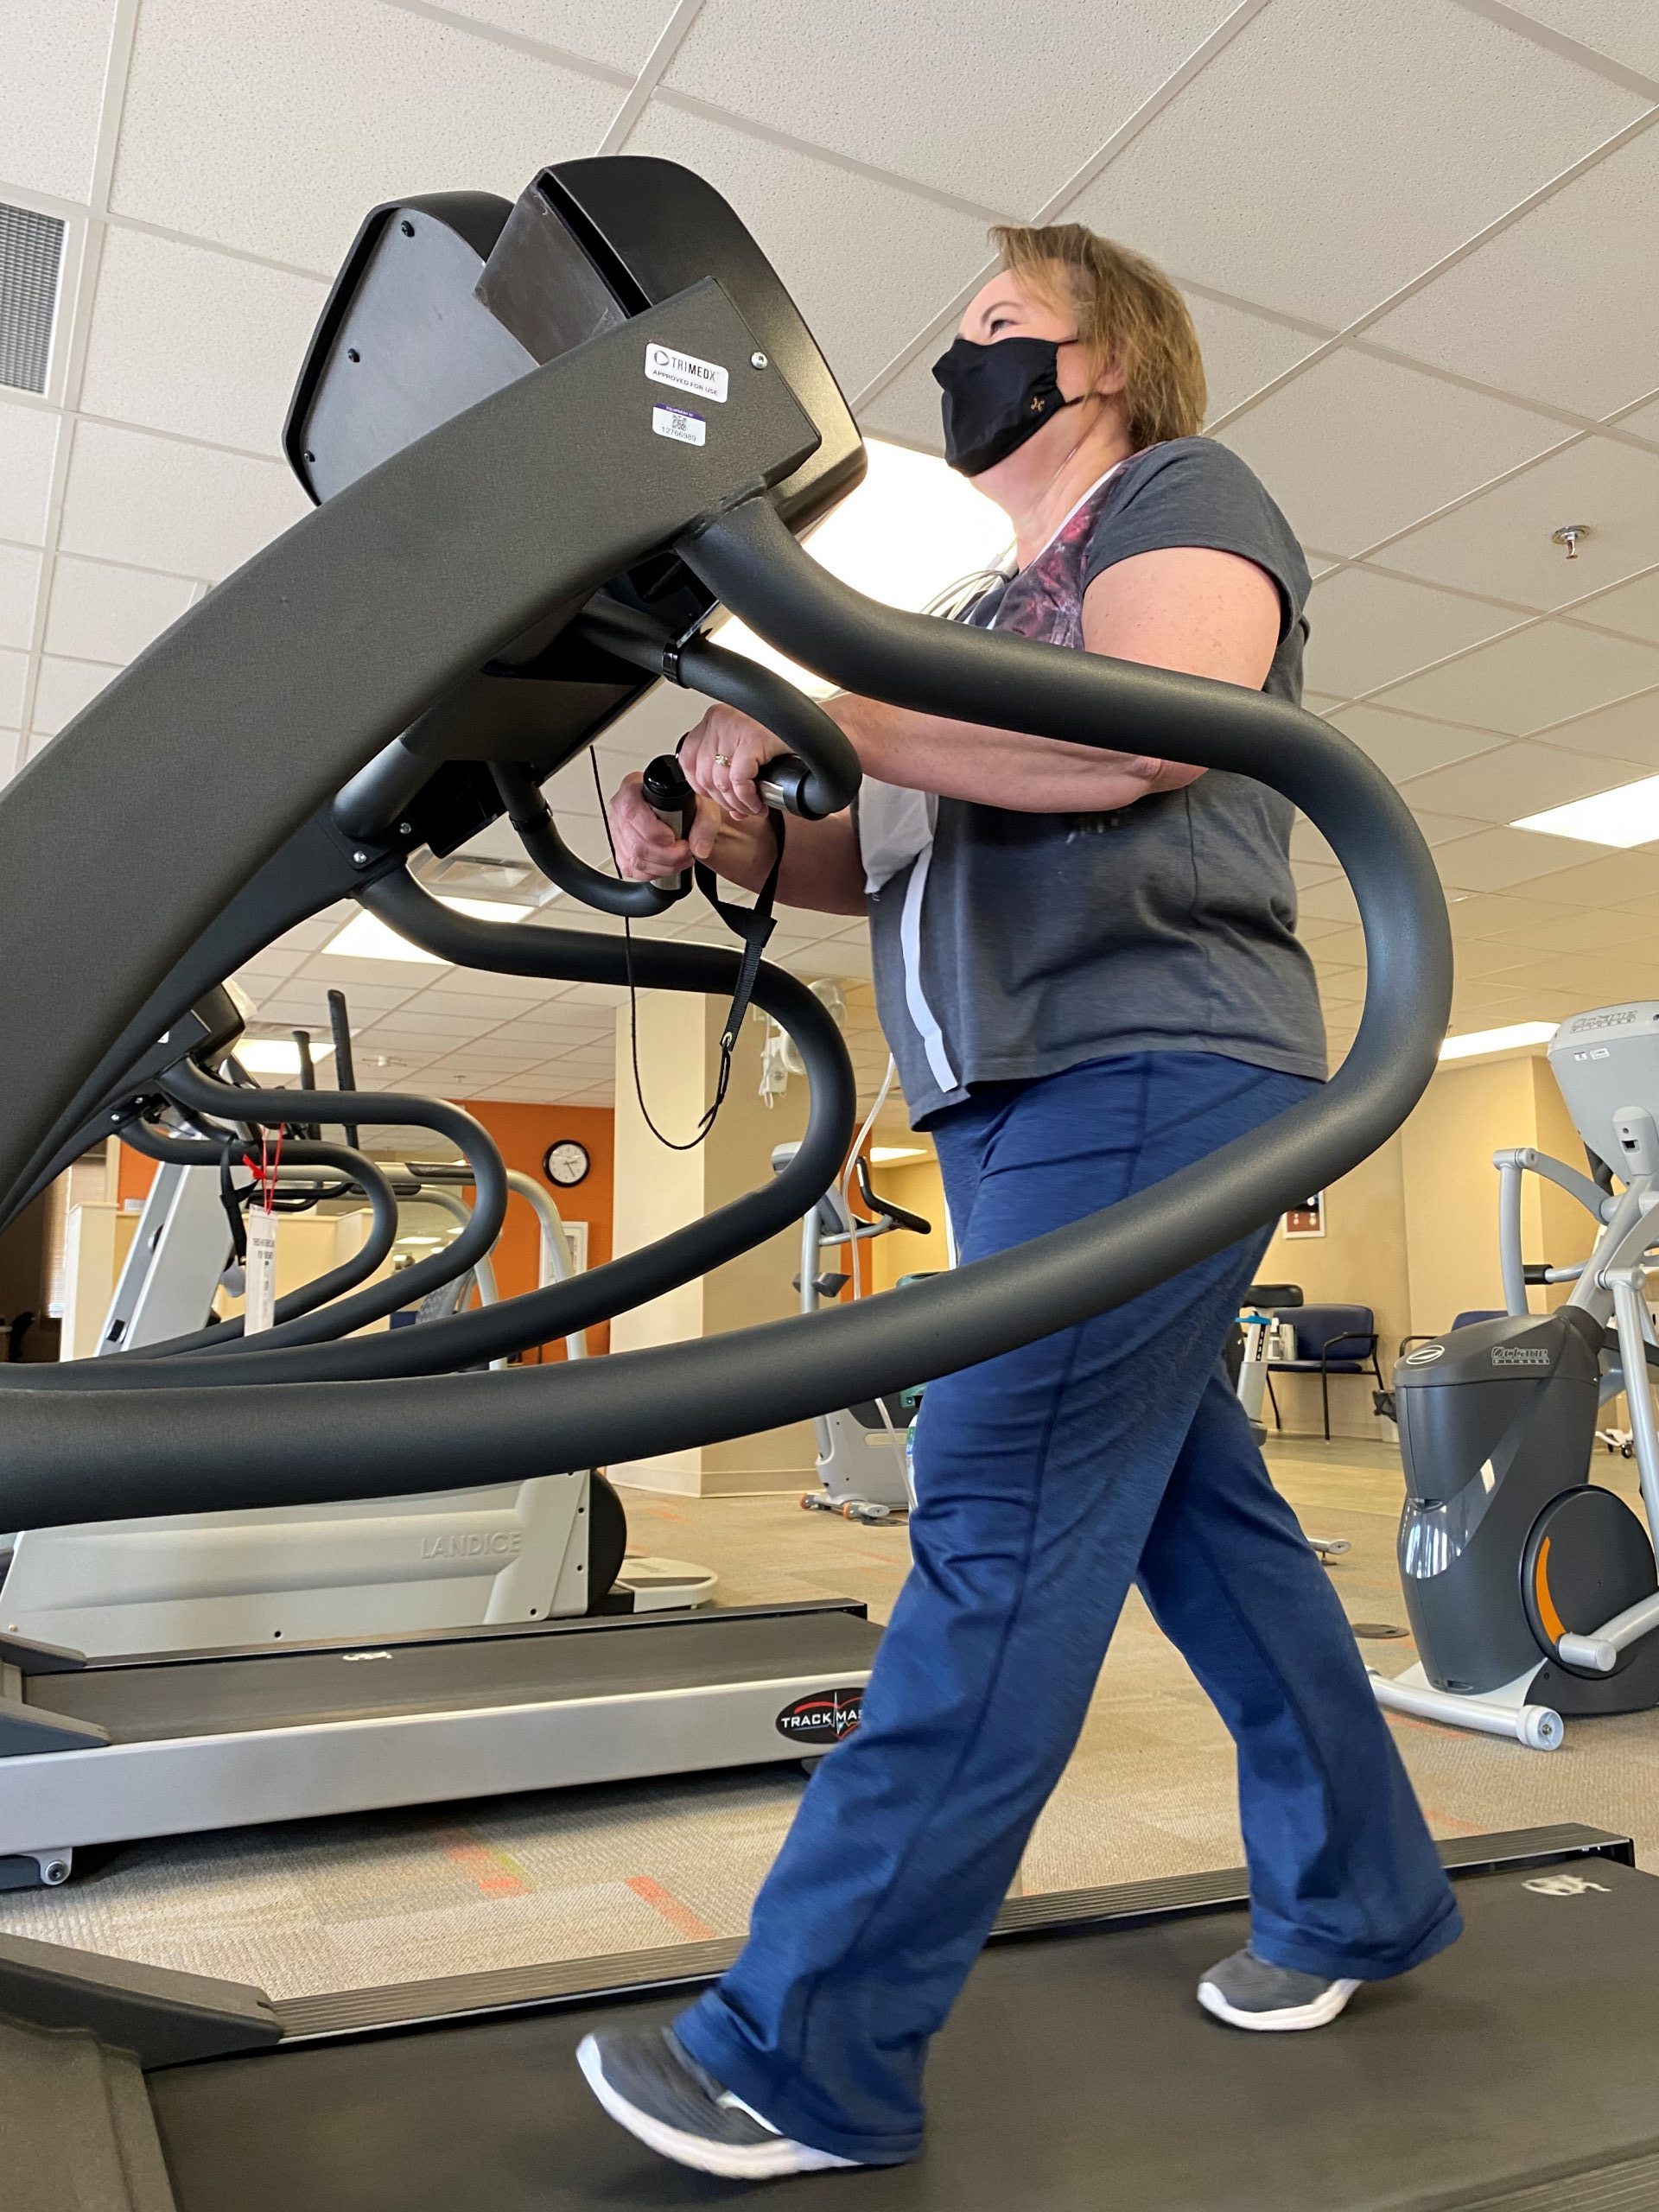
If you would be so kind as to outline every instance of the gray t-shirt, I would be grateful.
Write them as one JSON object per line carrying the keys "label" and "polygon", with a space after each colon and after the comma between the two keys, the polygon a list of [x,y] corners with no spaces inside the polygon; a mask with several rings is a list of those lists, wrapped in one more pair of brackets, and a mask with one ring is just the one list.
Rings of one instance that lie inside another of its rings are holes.
{"label": "gray t-shirt", "polygon": [[[1312,966],[1294,932],[1296,906],[1287,855],[1294,810],[1283,797],[1239,774],[1211,770],[1191,785],[1104,815],[1027,813],[868,785],[858,806],[879,1007],[915,1124],[963,1098],[976,1084],[1043,1077],[1094,1058],[1147,1050],[1203,1052],[1315,1078],[1325,1073],[1323,1025]],[[1134,456],[1096,486],[1031,563],[980,597],[963,619],[1083,651],[1082,600],[1090,582],[1118,561],[1154,550],[1192,546],[1227,550],[1255,563],[1275,581],[1281,602],[1281,640],[1263,690],[1299,701],[1309,573],[1288,522],[1247,466],[1228,448],[1202,437],[1166,442]]]}

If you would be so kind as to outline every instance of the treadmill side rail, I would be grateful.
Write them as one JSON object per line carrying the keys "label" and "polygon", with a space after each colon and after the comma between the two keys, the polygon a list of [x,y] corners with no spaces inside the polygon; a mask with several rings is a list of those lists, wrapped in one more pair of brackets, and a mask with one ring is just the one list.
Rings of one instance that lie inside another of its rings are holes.
{"label": "treadmill side rail", "polygon": [[281,2024],[264,1993],[252,1986],[137,1962],[118,1960],[9,1935],[0,1935],[0,2021],[53,2031],[79,2031],[111,2048],[131,2053],[144,2069],[226,2056],[269,2047],[281,2039]]}
{"label": "treadmill side rail", "polygon": [[84,1669],[87,1657],[82,1650],[16,1634],[0,1633],[0,1667],[15,1668],[21,1676],[76,1672]]}
{"label": "treadmill side rail", "polygon": [[12,1669],[0,1665],[0,1762],[20,1757],[90,1751],[111,1745],[110,1732],[96,1724],[33,1707],[15,1693],[21,1684]]}
{"label": "treadmill side rail", "polygon": [[[0,1758],[0,1854],[19,1854],[212,1829],[800,1759],[818,1746],[782,1733],[779,1716],[803,1698],[855,1694],[868,1679],[868,1664],[620,1694],[551,1700],[122,1742],[94,1731],[92,1748],[58,1749],[39,1757]],[[25,1709],[30,1724],[82,1727]]]}
{"label": "treadmill side rail", "polygon": [[70,2035],[0,2021],[0,2073],[10,2104],[39,2118],[35,2123],[5,2128],[5,2203],[36,2212],[178,2212],[141,2069],[129,2053],[111,2049],[85,2032]]}

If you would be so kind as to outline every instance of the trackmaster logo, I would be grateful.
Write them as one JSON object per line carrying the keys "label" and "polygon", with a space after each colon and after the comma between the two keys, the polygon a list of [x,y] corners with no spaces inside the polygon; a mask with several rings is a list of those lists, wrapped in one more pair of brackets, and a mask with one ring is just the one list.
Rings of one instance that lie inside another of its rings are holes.
{"label": "trackmaster logo", "polygon": [[1491,1364],[1496,1368],[1547,1370],[1551,1366],[1552,1356],[1548,1349],[1500,1345],[1491,1348]]}
{"label": "trackmaster logo", "polygon": [[837,1688],[817,1692],[797,1700],[778,1714],[776,1726],[779,1734],[794,1742],[814,1746],[830,1746],[857,1730],[861,1719],[863,1690],[861,1687]]}

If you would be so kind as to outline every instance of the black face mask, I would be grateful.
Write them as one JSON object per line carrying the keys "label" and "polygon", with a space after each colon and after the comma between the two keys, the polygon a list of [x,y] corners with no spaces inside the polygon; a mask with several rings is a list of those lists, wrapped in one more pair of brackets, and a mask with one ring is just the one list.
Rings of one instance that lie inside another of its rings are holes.
{"label": "black face mask", "polygon": [[932,374],[943,390],[942,415],[947,464],[970,479],[986,471],[1026,442],[1050,416],[1077,401],[1064,397],[1058,385],[1058,353],[1062,346],[1077,342],[1015,337],[984,345],[959,337],[933,365]]}

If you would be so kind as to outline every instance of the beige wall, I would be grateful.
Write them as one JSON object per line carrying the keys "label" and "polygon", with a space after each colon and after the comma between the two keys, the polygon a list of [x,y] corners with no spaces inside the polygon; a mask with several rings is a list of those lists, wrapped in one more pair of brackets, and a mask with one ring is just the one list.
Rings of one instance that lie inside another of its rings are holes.
{"label": "beige wall", "polygon": [[[1498,1176],[1491,1158],[1498,1149],[1531,1146],[1579,1166],[1583,1150],[1544,1057],[1541,1055],[1443,1066],[1398,1137],[1326,1194],[1327,1236],[1320,1241],[1274,1238],[1262,1268],[1262,1280],[1300,1282],[1309,1300],[1370,1304],[1376,1313],[1385,1375],[1403,1335],[1435,1333],[1449,1326],[1458,1312],[1503,1306],[1498,1261]],[[1523,1256],[1564,1266],[1584,1257],[1593,1241],[1594,1228],[1585,1211],[1554,1185],[1530,1176],[1523,1183]],[[1370,1412],[1370,1384],[1350,1382],[1333,1388],[1333,1430],[1348,1435],[1383,1434]],[[1280,1377],[1276,1384],[1288,1427],[1307,1429],[1319,1421],[1317,1385]],[[1561,1290],[1533,1294],[1538,1311],[1567,1294]]]}
{"label": "beige wall", "polygon": [[[804,1133],[808,1086],[798,1077],[772,1108],[758,1096],[764,1017],[751,1015],[740,1039],[727,1099],[708,1140],[689,1153],[670,1150],[651,1133],[635,1098],[626,1006],[618,1008],[613,1246],[616,1255],[635,1250],[753,1189],[767,1177],[772,1147]],[[791,1280],[798,1270],[800,1231],[796,1225],[712,1273],[613,1321],[611,1347],[616,1352],[710,1336],[788,1315],[798,1306]],[[694,1131],[713,1092],[726,1007],[692,994],[641,993],[638,998],[639,1058],[647,1104],[658,1128],[682,1141]],[[810,1423],[800,1423],[612,1468],[621,1481],[688,1494],[804,1489],[813,1483],[816,1451]]]}
{"label": "beige wall", "polygon": [[[1258,1271],[1258,1281],[1300,1284],[1307,1304],[1356,1304],[1371,1306],[1379,1338],[1379,1361],[1386,1376],[1400,1338],[1413,1326],[1408,1278],[1402,1147],[1398,1136],[1325,1193],[1325,1236],[1288,1239],[1276,1232]],[[1375,1382],[1369,1372],[1362,1378],[1333,1379],[1331,1387],[1332,1433],[1373,1438],[1385,1433],[1371,1408]],[[1291,1431],[1316,1431],[1322,1422],[1319,1379],[1281,1375],[1274,1382],[1285,1427]]]}
{"label": "beige wall", "polygon": [[[884,1165],[873,1169],[873,1180],[879,1192],[907,1211],[930,1221],[932,1231],[926,1236],[906,1231],[895,1231],[875,1241],[869,1249],[876,1291],[891,1289],[901,1276],[913,1273],[942,1271],[949,1263],[944,1194],[938,1162],[930,1146],[925,1157],[916,1161]],[[918,1144],[927,1144],[925,1136],[917,1136]]]}
{"label": "beige wall", "polygon": [[[1497,1253],[1499,1178],[1491,1161],[1496,1150],[1531,1145],[1576,1166],[1583,1164],[1582,1147],[1545,1059],[1541,1056],[1443,1067],[1403,1131],[1413,1330],[1441,1331],[1461,1311],[1503,1306]],[[1564,1266],[1586,1255],[1595,1230],[1586,1212],[1556,1187],[1530,1175],[1522,1184],[1522,1247],[1524,1257]]]}

